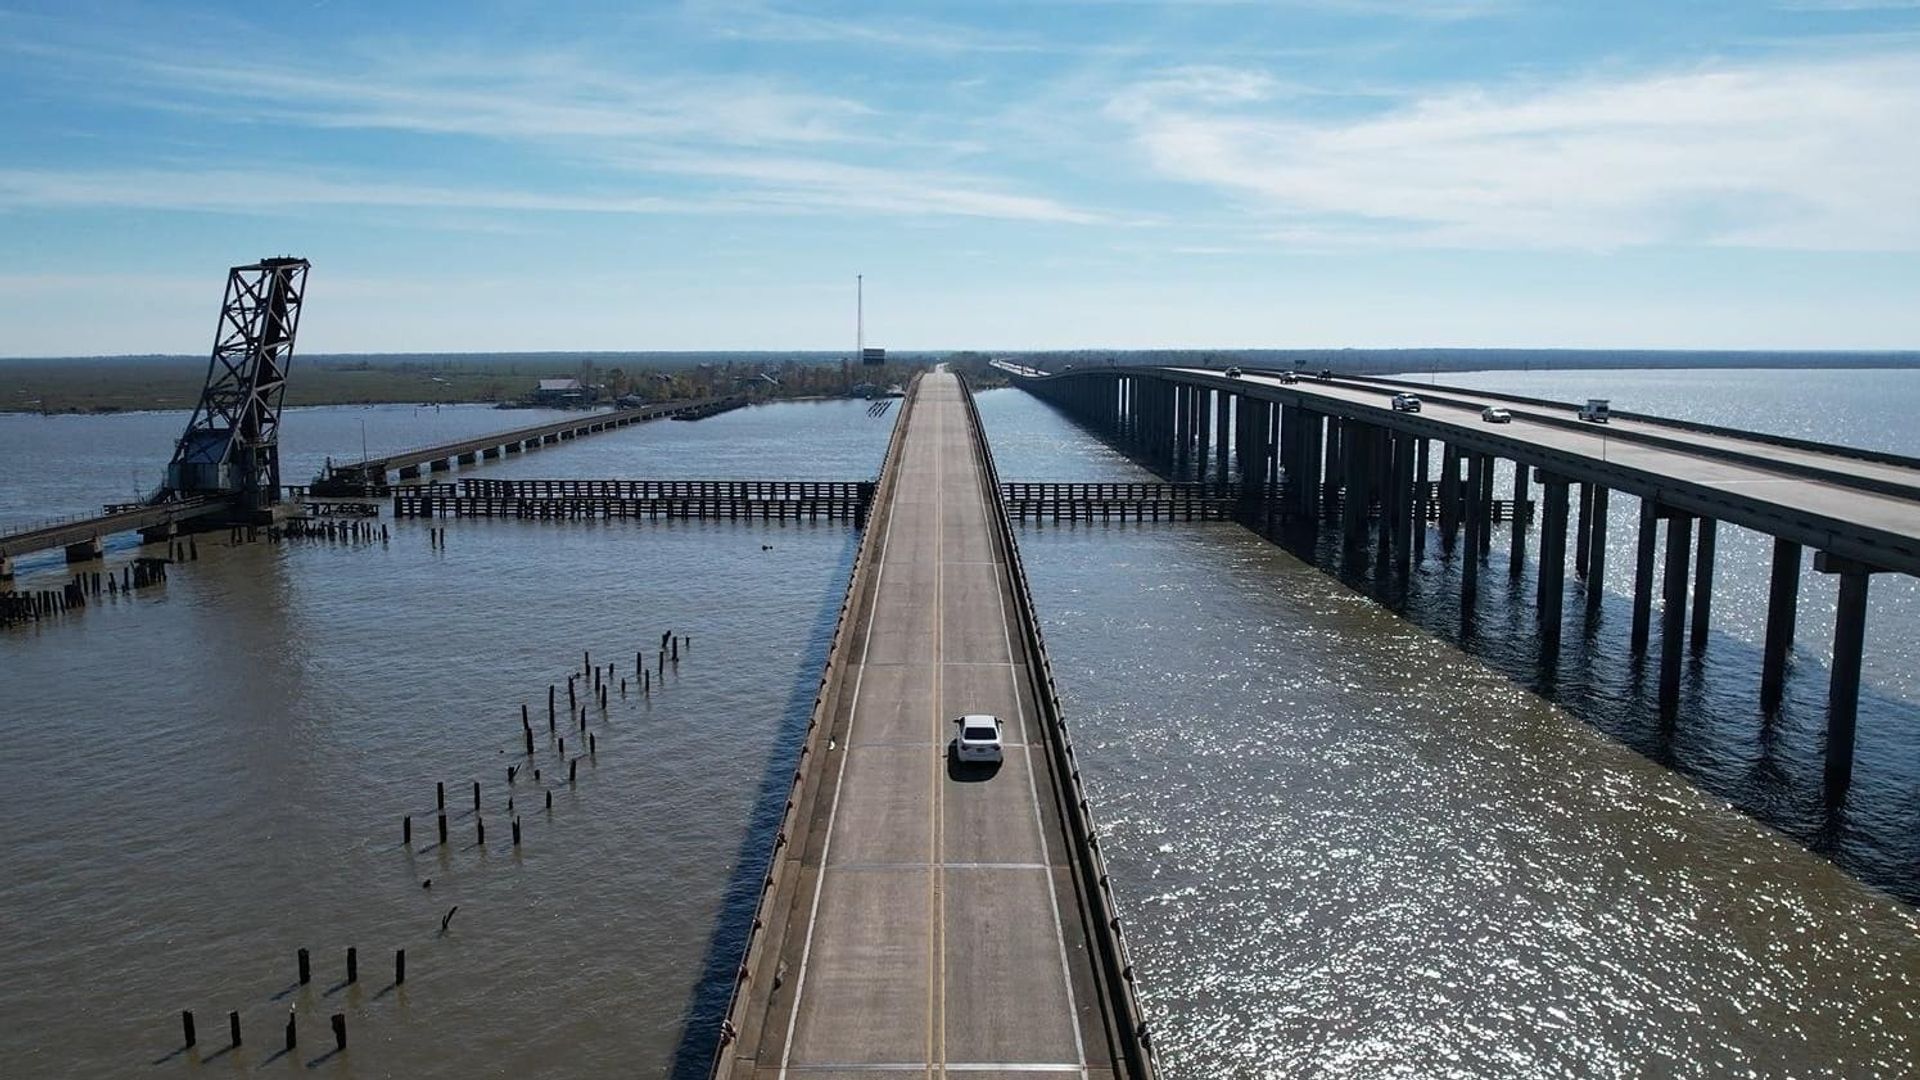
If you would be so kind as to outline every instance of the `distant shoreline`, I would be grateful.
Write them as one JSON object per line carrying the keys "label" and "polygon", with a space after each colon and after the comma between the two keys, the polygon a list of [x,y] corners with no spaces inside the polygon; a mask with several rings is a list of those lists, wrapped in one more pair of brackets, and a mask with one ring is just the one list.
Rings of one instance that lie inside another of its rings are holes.
{"label": "distant shoreline", "polygon": [[[1468,371],[1773,369],[1864,370],[1920,368],[1920,352],[1821,351],[1817,352],[1704,350],[1436,349],[1248,350],[1095,350],[1016,352],[895,352],[889,360],[903,365],[947,360],[980,372],[983,384],[993,383],[984,361],[998,357],[1057,371],[1070,364],[1082,368],[1132,364],[1329,369],[1345,374],[1441,375]],[[287,393],[287,406],[498,404],[527,393],[536,378],[626,370],[630,375],[679,380],[724,366],[781,367],[794,374],[772,398],[818,394],[821,388],[798,385],[846,359],[840,352],[745,353],[329,354],[297,357]],[[192,409],[197,402],[208,362],[199,356],[146,356],[0,360],[0,412],[51,415],[95,415]]]}

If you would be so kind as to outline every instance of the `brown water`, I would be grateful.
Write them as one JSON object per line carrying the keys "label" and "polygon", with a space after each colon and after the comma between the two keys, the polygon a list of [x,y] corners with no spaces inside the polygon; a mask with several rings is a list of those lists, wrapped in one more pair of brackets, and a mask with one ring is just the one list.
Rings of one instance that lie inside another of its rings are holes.
{"label": "brown water", "polygon": [[[169,585],[29,629],[0,632],[0,693],[11,766],[0,792],[7,871],[0,883],[0,1075],[12,1077],[159,1075],[200,1071],[180,1046],[178,1010],[195,1009],[207,1067],[246,1072],[274,1056],[289,1005],[297,1011],[301,1046],[274,1067],[314,1064],[323,1076],[660,1076],[670,1067],[722,925],[728,891],[760,872],[764,782],[791,769],[792,729],[804,724],[858,534],[846,526],[498,522],[449,522],[446,549],[430,548],[424,522],[392,522],[392,544],[225,545],[224,535],[200,538],[201,560],[175,568]],[[595,436],[512,463],[521,475],[869,476],[892,420],[867,420],[864,401],[766,406],[691,424],[662,422]],[[598,749],[571,785],[545,732],[545,688],[557,680],[568,757],[585,748],[566,724],[565,677],[587,649],[629,678],[669,627],[693,642],[650,700],[633,691],[588,714]],[[520,762],[520,703],[533,706],[542,778],[505,783],[506,765]],[[351,433],[334,409],[289,414],[287,431]],[[434,844],[434,782],[447,782],[451,844]],[[328,1059],[330,1013],[348,1015],[350,1051]],[[177,427],[181,417],[93,419],[98,428]],[[229,1008],[243,1013],[245,1049],[222,1055]],[[487,844],[476,844],[470,787],[481,780]],[[312,949],[314,983],[294,990],[296,949]],[[358,947],[361,983],[341,989],[347,947]],[[391,989],[393,949],[408,950],[408,982]],[[474,410],[479,431],[523,416]],[[523,846],[511,846],[509,795],[523,820]],[[711,1020],[694,1041],[695,1058],[710,1050]],[[412,847],[400,844],[404,814],[415,815]]]}
{"label": "brown water", "polygon": [[[683,1041],[686,1017],[725,991],[742,911],[815,683],[857,534],[844,526],[452,521],[445,551],[429,548],[423,523],[397,522],[390,546],[203,544],[167,586],[32,629],[0,632],[0,708],[11,764],[0,787],[0,1076],[140,1076],[253,1071],[274,1056],[289,1004],[297,1010],[302,1046],[269,1066],[326,1076],[660,1076],[705,1054],[704,1027]],[[1763,737],[1738,708],[1749,688],[1720,640],[1688,681],[1691,723],[1665,736],[1636,718],[1640,691],[1605,635],[1570,640],[1561,681],[1618,706],[1576,714],[1534,695],[1511,655],[1522,603],[1486,575],[1475,656],[1235,526],[1023,528],[1021,538],[1169,1076],[1905,1076],[1916,1059],[1920,929],[1911,909],[1730,804],[1777,799],[1793,819],[1818,748],[1810,704]],[[867,420],[864,402],[776,406],[602,434],[478,471],[499,476],[858,476],[871,472],[892,419]],[[24,464],[0,480],[0,517],[29,517],[73,487],[100,489],[76,509],[129,488],[128,463],[163,458],[181,415],[0,420],[0,445]],[[556,781],[543,731],[540,780],[514,784],[525,843],[510,846],[504,765],[519,761],[519,703],[544,727],[544,691],[591,651],[625,669],[670,626],[694,642],[649,706],[632,696],[588,717],[600,745],[573,785]],[[1895,678],[1870,676],[1858,805],[1815,835],[1853,836],[1895,864],[1914,842],[1914,755],[1900,739],[1913,694]],[[1029,397],[992,391],[981,405],[1009,479],[1138,475],[1127,463]],[[423,414],[403,408],[291,412],[284,429],[303,476],[326,455],[357,456],[364,418],[372,451],[418,443]],[[530,422],[526,413],[432,412],[436,438]],[[432,844],[433,781],[447,781],[453,844]],[[197,1010],[202,1062],[178,1053],[179,1009]],[[350,1051],[328,1058],[327,1014],[348,1015]],[[488,844],[475,847],[470,780],[482,780]],[[223,1055],[226,1010],[242,1011],[248,1045]],[[295,949],[313,949],[314,984],[293,990]],[[339,990],[345,947],[360,948],[361,985]],[[390,990],[393,948],[408,948],[408,983]],[[60,576],[58,558],[28,564],[26,585]],[[1884,673],[1903,638],[1877,637]],[[1448,595],[1438,567],[1424,596]]]}

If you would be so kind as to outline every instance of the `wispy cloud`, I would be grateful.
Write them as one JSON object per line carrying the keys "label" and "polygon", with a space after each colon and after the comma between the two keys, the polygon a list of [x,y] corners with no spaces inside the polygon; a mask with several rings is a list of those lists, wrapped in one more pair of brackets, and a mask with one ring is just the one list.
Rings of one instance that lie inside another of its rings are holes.
{"label": "wispy cloud", "polygon": [[[97,66],[104,72],[91,91],[124,105],[205,115],[229,123],[262,123],[335,131],[386,131],[496,143],[571,165],[565,190],[557,190],[551,168],[521,191],[434,163],[388,166],[380,178],[313,169],[289,182],[261,185],[246,171],[212,170],[198,184],[187,171],[157,170],[62,174],[17,170],[0,174],[0,206],[113,205],[268,212],[279,206],[313,205],[648,214],[740,210],[753,213],[877,213],[1086,224],[1102,216],[992,176],[928,169],[918,163],[939,145],[911,132],[912,124],[842,95],[795,87],[773,77],[692,72],[631,75],[576,52],[469,52],[394,48],[344,57],[326,69],[289,64],[185,63],[135,50],[104,60],[68,47],[39,46],[40,58]],[[673,180],[657,191],[636,172]],[[126,181],[139,174],[151,187]]]}
{"label": "wispy cloud", "polygon": [[1234,194],[1280,235],[1319,242],[1419,244],[1490,248],[1613,248],[1674,242],[1815,249],[1920,249],[1920,202],[1910,195],[1920,165],[1920,61],[1904,54],[1819,62],[1714,68],[1609,81],[1588,79],[1509,89],[1470,88],[1414,96],[1358,119],[1328,120],[1300,116],[1264,75],[1226,70],[1184,70],[1138,83],[1113,97],[1107,108],[1159,174]]}

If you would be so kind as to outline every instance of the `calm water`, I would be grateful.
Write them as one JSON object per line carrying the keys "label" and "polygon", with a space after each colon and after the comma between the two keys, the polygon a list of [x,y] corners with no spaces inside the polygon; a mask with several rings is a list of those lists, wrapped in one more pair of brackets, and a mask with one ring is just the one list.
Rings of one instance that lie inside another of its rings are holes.
{"label": "calm water", "polygon": [[[225,545],[224,535],[200,538],[201,561],[176,568],[169,585],[31,629],[0,632],[0,684],[12,765],[0,790],[7,868],[0,886],[0,1076],[117,1076],[196,1071],[178,1047],[178,1009],[196,1009],[203,1051],[225,1046],[224,1013],[241,1010],[248,1047],[211,1065],[244,1072],[277,1050],[288,1005],[300,1014],[302,1064],[330,1048],[326,1015],[348,1013],[351,1053],[321,1063],[322,1074],[376,1076],[660,1076],[674,1057],[729,887],[759,871],[763,780],[789,772],[858,535],[846,526],[451,521],[445,551],[429,548],[425,523],[394,522],[391,545]],[[693,423],[657,422],[561,444],[489,472],[552,476],[870,476],[892,421],[867,419],[864,401],[764,406]],[[634,655],[669,629],[693,635],[691,650],[649,702],[636,693],[588,716],[599,750],[568,786],[543,731],[546,687],[579,666],[582,649],[632,675]],[[285,435],[303,459],[359,451],[359,416],[376,448],[420,443],[423,422],[409,409],[290,412]],[[181,414],[57,420],[84,443],[166,448]],[[5,502],[60,484],[48,444],[27,440],[29,467],[13,471]],[[520,703],[533,705],[543,779],[505,784],[505,765],[518,762]],[[528,414],[446,409],[434,434],[532,422]],[[452,844],[433,846],[434,782],[447,782]],[[298,947],[313,950],[314,984],[288,996]],[[470,782],[482,780],[486,846],[476,845]],[[346,947],[359,947],[361,985],[340,990]],[[409,950],[405,990],[390,990],[392,949]],[[509,794],[524,820],[524,846],[511,847]],[[413,849],[399,843],[404,814],[416,816]]]}
{"label": "calm water", "polygon": [[[288,1004],[300,1015],[299,1065],[351,1076],[663,1076],[705,975],[730,963],[732,918],[777,807],[761,794],[790,768],[857,536],[845,526],[452,521],[445,551],[428,548],[424,523],[397,522],[390,546],[214,543],[162,588],[33,629],[0,632],[0,696],[15,763],[0,791],[9,866],[0,895],[0,1076],[104,1076],[252,1070],[276,1051]],[[1857,794],[1837,820],[1816,809],[1825,618],[1809,592],[1790,707],[1770,732],[1749,715],[1756,648],[1723,529],[1715,642],[1688,682],[1688,714],[1668,732],[1644,720],[1646,687],[1623,661],[1624,609],[1611,602],[1593,636],[1570,633],[1552,704],[1534,693],[1517,597],[1489,572],[1473,633],[1460,635],[1450,567],[1431,560],[1413,593],[1376,602],[1366,567],[1342,568],[1347,585],[1236,525],[1024,528],[1021,540],[1125,905],[1156,1032],[1175,1080],[1249,1076],[1908,1075],[1916,1053],[1920,922],[1885,891],[1911,888],[1920,787],[1912,741],[1915,617],[1877,580]],[[864,476],[891,426],[855,402],[781,405],[603,434],[471,471],[494,476]],[[80,510],[155,479],[183,414],[0,419],[0,448],[24,464],[0,481],[0,522]],[[503,768],[518,757],[518,705],[533,705],[590,650],[624,669],[669,626],[695,641],[650,705],[633,696],[589,717],[600,746],[575,783],[518,779],[525,844],[511,848]],[[300,410],[286,419],[290,480],[304,480],[326,457],[372,452],[537,421],[536,413],[392,407]],[[1124,478],[1140,471],[1031,397],[997,390],[981,404],[1007,478]],[[208,1057],[224,1044],[224,1011],[242,1010],[249,1046],[198,1067],[176,1050],[179,1008],[195,1008]],[[1629,408],[1635,372],[1582,377],[1566,394],[1608,393]],[[453,844],[432,845],[433,781],[447,781]],[[320,1061],[333,1011],[349,1014],[350,1054]],[[314,950],[314,985],[288,995],[300,946]],[[362,985],[337,991],[346,946],[360,947]],[[471,780],[482,780],[487,846],[474,845]],[[405,992],[389,989],[393,947],[410,956]],[[399,817],[416,815],[413,850],[399,844]],[[22,584],[60,577],[57,555]]]}
{"label": "calm water", "polygon": [[[1758,662],[1741,647],[1752,621],[1722,534],[1721,638],[1688,677],[1687,708],[1672,732],[1648,722],[1651,688],[1624,663],[1625,609],[1610,603],[1594,635],[1572,634],[1553,692],[1578,705],[1562,709],[1520,686],[1544,683],[1527,662],[1530,585],[1509,593],[1504,572],[1484,574],[1481,610],[1462,652],[1452,571],[1430,560],[1411,594],[1387,597],[1411,622],[1361,593],[1376,588],[1364,567],[1339,580],[1234,525],[1027,526],[1020,537],[1066,706],[1075,721],[1170,1076],[1909,1076],[1919,1044],[1920,925],[1910,908],[1729,804],[1744,802],[1909,895],[1916,875],[1916,712],[1907,673],[1918,633],[1904,594],[1875,583],[1876,674],[1870,678],[1873,747],[1862,737],[1859,787],[1840,816],[1817,810],[1824,654],[1806,640],[1791,706],[1770,732],[1751,706]],[[981,403],[1006,478],[1128,479],[1146,475],[1034,398],[997,390]],[[1605,373],[1623,404],[1640,372]],[[1804,636],[1819,638],[1819,606],[1803,603]],[[1911,373],[1819,375],[1843,382]]]}

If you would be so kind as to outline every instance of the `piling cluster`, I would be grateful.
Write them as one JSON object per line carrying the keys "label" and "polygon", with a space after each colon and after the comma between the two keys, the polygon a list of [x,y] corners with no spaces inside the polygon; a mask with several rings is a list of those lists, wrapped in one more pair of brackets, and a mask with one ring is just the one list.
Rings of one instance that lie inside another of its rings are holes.
{"label": "piling cluster", "polygon": [[[265,1059],[269,1061],[293,1053],[299,1046],[299,1027],[300,1003],[315,1005],[306,991],[314,979],[310,949],[300,947],[295,953],[295,983],[269,996],[268,1004],[273,1005],[298,993],[302,998],[288,1004],[282,1033],[282,1048]],[[333,1047],[306,1064],[312,1065],[347,1050],[347,1013],[336,1010],[327,1016]],[[328,998],[341,990],[359,990],[358,949],[349,946],[345,951],[344,979],[321,994]],[[180,1013],[183,1044],[181,1052],[197,1056],[200,1052],[195,1012],[184,1008]],[[218,1056],[238,1049],[244,1045],[241,1016],[237,1009],[227,1012],[228,1045],[213,1056]],[[406,948],[396,948],[392,982],[375,995],[375,1001],[406,983]],[[357,995],[349,1000],[354,1005],[360,1005]]]}
{"label": "piling cluster", "polygon": [[91,599],[126,594],[164,583],[167,578],[168,559],[142,557],[123,567],[120,574],[98,571],[77,573],[58,589],[0,592],[0,626],[33,622],[79,611],[86,607]]}
{"label": "piling cluster", "polygon": [[274,542],[293,540],[316,540],[337,543],[369,543],[377,541],[384,545],[390,541],[388,526],[373,521],[333,520],[322,518],[294,518],[269,529],[268,538]]}

